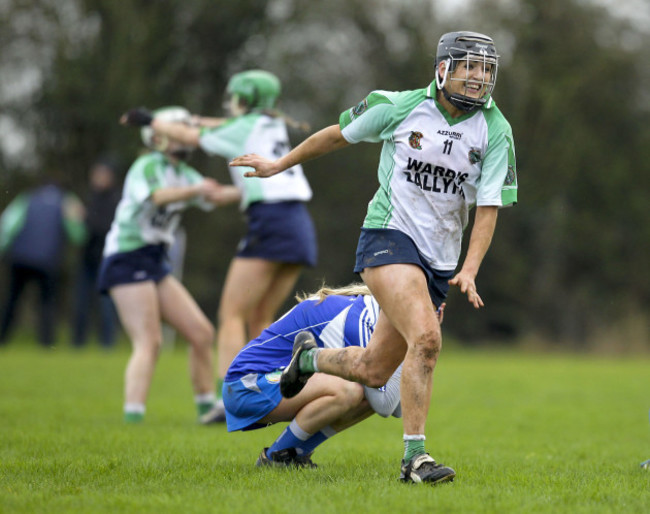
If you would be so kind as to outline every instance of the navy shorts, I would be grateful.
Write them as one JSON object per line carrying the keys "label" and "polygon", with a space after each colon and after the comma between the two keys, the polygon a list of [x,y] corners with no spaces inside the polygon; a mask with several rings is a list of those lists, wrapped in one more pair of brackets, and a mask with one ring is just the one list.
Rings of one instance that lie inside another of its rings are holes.
{"label": "navy shorts", "polygon": [[224,382],[222,390],[224,404],[226,411],[226,421],[228,431],[251,430],[268,426],[257,422],[277,407],[282,400],[279,385],[281,370],[277,370],[266,374],[250,374],[230,382]]}
{"label": "navy shorts", "polygon": [[113,286],[148,281],[158,282],[171,272],[171,268],[165,244],[158,245],[150,245],[128,252],[117,253],[104,258],[100,268],[97,286],[100,292],[106,294]]}
{"label": "navy shorts", "polygon": [[448,280],[454,276],[454,270],[442,271],[431,268],[419,251],[411,238],[399,230],[391,229],[374,229],[362,228],[356,252],[355,273],[361,273],[365,268],[400,263],[414,264],[420,267],[426,275],[430,296],[435,306],[439,307],[446,298],[449,288]]}
{"label": "navy shorts", "polygon": [[296,201],[289,202],[267,203],[259,202],[251,204],[246,211],[248,228],[248,232],[240,242],[236,256],[247,258],[259,258],[271,261],[290,263],[296,263],[314,267],[317,261],[317,244],[315,228],[310,215],[304,203]]}

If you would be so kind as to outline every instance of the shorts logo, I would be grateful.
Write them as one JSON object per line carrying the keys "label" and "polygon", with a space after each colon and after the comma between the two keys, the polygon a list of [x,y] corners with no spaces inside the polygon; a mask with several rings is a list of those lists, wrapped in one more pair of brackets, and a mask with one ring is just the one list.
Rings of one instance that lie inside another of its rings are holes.
{"label": "shorts logo", "polygon": [[384,249],[386,250],[379,251],[374,253],[373,256],[375,256],[375,257],[379,255],[385,254],[389,254],[390,253],[388,249]]}
{"label": "shorts logo", "polygon": [[272,372],[265,374],[265,378],[268,383],[279,383],[282,372],[281,370],[277,370]]}
{"label": "shorts logo", "polygon": [[147,276],[147,272],[143,270],[139,270],[139,271],[134,272],[133,277],[134,280],[144,280]]}
{"label": "shorts logo", "polygon": [[472,165],[476,164],[480,162],[482,158],[480,150],[476,148],[471,148],[468,155],[469,160]]}
{"label": "shorts logo", "polygon": [[408,142],[409,140],[409,145],[414,149],[418,150],[422,150],[421,141],[423,137],[423,133],[416,131],[412,131],[409,137]]}
{"label": "shorts logo", "polygon": [[361,102],[351,109],[351,113],[350,114],[352,119],[356,118],[362,114],[367,110],[368,106],[367,98],[364,98]]}

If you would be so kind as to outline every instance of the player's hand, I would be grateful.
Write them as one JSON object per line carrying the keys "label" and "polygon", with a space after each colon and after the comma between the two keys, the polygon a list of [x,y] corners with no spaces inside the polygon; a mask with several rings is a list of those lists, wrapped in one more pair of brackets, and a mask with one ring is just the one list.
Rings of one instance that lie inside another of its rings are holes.
{"label": "player's hand", "polygon": [[453,277],[448,283],[453,286],[458,286],[462,294],[467,294],[468,300],[476,309],[485,306],[477,291],[474,277],[469,274],[464,272],[461,270],[458,274]]}
{"label": "player's hand", "polygon": [[135,108],[137,109],[132,109],[123,114],[120,119],[120,124],[127,126],[132,126],[139,127],[146,126],[150,125],[153,120],[152,113],[148,110],[144,108]]}
{"label": "player's hand", "polygon": [[207,177],[201,182],[200,186],[202,195],[208,196],[218,191],[221,186],[218,181],[212,178]]}
{"label": "player's hand", "polygon": [[282,171],[277,167],[276,162],[260,156],[256,154],[248,154],[238,157],[237,157],[230,161],[230,166],[245,166],[254,168],[254,170],[243,173],[245,177],[270,177]]}
{"label": "player's hand", "polygon": [[236,186],[230,185],[223,185],[213,179],[206,179],[204,186],[203,195],[206,200],[218,206],[223,206],[241,201],[241,191]]}

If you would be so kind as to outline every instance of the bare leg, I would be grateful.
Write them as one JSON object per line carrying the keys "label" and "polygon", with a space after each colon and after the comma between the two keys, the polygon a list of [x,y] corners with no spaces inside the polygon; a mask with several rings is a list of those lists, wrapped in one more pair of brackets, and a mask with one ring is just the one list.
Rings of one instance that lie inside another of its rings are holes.
{"label": "bare leg", "polygon": [[174,276],[168,275],[158,284],[158,293],[162,318],[180,334],[190,344],[189,359],[190,376],[195,394],[214,393],[214,375],[213,358],[214,328],[193,298],[181,283]]}
{"label": "bare leg", "polygon": [[249,340],[246,329],[247,321],[256,308],[261,302],[281,264],[255,258],[235,258],[231,263],[226,279],[219,308],[218,317],[217,349],[218,361],[217,373],[220,378],[224,377],[230,364],[239,351]]}
{"label": "bare leg", "polygon": [[405,264],[393,264],[364,270],[362,277],[379,303],[382,310],[379,320],[367,349],[355,348],[340,350],[323,350],[319,355],[317,364],[320,371],[360,382],[371,387],[383,385],[399,364],[401,356],[405,352],[401,388],[401,398],[405,434],[423,434],[430,401],[433,372],[441,346],[440,326],[429,295],[424,274],[417,266]]}
{"label": "bare leg", "polygon": [[158,301],[156,287],[152,281],[116,286],[110,291],[123,327],[133,346],[133,351],[127,366],[125,376],[125,402],[130,403],[145,404],[151,383],[162,339]]}
{"label": "bare leg", "polygon": [[275,321],[277,312],[294,289],[296,283],[302,270],[302,265],[285,263],[278,263],[274,270],[274,275],[272,280],[262,297],[251,313],[248,322],[248,335],[249,339],[256,338],[267,327]]}
{"label": "bare leg", "polygon": [[314,433],[346,416],[351,410],[355,410],[361,403],[365,404],[363,388],[358,384],[332,376],[320,373],[316,373],[299,394],[290,399],[283,398],[279,405],[270,413],[259,421],[263,423],[272,423],[297,419],[302,429],[310,433]]}

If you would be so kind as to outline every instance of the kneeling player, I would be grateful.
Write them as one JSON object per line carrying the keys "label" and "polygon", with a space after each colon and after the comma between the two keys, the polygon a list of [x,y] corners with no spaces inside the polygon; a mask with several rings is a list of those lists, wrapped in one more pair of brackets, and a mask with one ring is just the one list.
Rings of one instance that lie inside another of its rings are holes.
{"label": "kneeling player", "polygon": [[316,347],[341,348],[348,346],[366,346],[375,327],[380,308],[365,285],[353,284],[339,289],[323,288],[311,296],[299,298],[300,303],[243,348],[231,364],[225,379],[223,391],[228,431],[257,429],[277,422],[290,421],[290,425],[269,448],[264,448],[257,461],[258,466],[279,466],[316,467],[311,458],[314,449],[328,438],[368,417],[376,412],[385,417],[392,415],[400,417],[400,365],[385,387],[373,389],[334,376],[317,373],[312,376],[299,394],[289,399],[283,398],[279,386],[281,371],[291,362],[294,340],[307,340]]}

